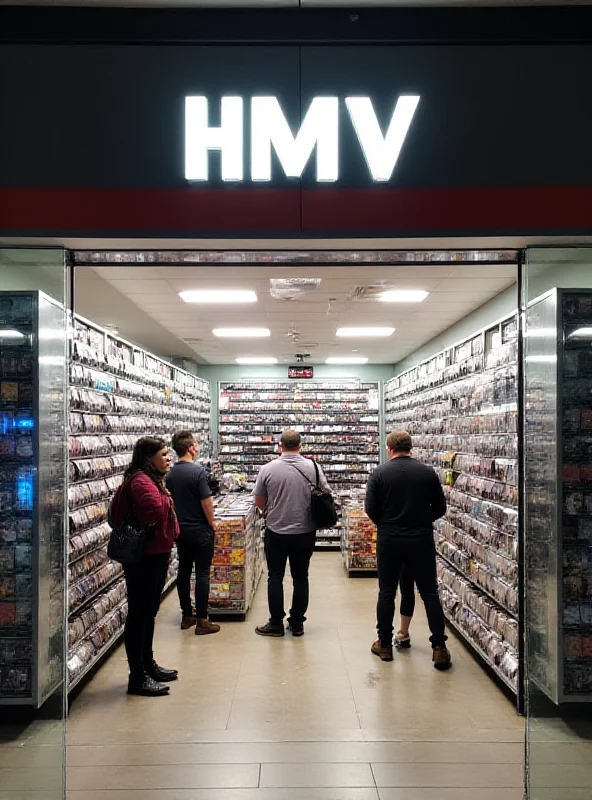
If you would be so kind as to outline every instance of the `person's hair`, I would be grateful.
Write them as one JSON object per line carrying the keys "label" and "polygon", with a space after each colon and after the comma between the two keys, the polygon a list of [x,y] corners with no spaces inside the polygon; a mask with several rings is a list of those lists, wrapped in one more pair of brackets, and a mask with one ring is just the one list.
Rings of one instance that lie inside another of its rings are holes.
{"label": "person's hair", "polygon": [[412,449],[412,440],[410,435],[406,430],[400,429],[392,432],[388,435],[386,444],[390,451],[396,453],[409,453]]}
{"label": "person's hair", "polygon": [[191,447],[196,443],[196,439],[191,431],[184,430],[175,433],[172,439],[172,446],[178,457],[182,457],[185,456]]}
{"label": "person's hair", "polygon": [[283,448],[288,451],[295,451],[300,447],[301,443],[301,437],[300,433],[294,430],[287,429],[289,430],[284,430],[281,436],[280,442]]}
{"label": "person's hair", "polygon": [[134,447],[131,463],[124,473],[124,480],[130,479],[135,472],[142,471],[151,478],[161,491],[166,491],[163,476],[153,465],[150,459],[167,446],[166,442],[162,438],[152,437],[143,437],[138,439]]}

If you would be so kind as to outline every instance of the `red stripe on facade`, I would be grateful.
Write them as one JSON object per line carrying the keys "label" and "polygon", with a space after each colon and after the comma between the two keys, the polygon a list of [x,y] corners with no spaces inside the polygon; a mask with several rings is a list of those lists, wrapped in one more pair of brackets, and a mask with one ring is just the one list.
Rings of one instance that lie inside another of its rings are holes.
{"label": "red stripe on facade", "polygon": [[376,187],[368,189],[273,189],[258,187],[217,189],[150,189],[0,188],[0,232],[14,234],[31,232],[46,235],[77,231],[88,233],[123,233],[180,232],[197,235],[210,232],[245,234],[250,231],[315,234],[326,232],[367,234],[392,232],[398,234],[424,232],[439,233],[567,232],[588,232],[592,227],[592,187],[424,189],[396,189]]}
{"label": "red stripe on facade", "polygon": [[336,190],[303,190],[303,232],[363,230],[398,231],[462,231],[521,232],[538,231],[589,230],[592,226],[592,187],[521,188],[405,189],[377,188],[372,189]]}
{"label": "red stripe on facade", "polygon": [[182,231],[186,232],[252,230],[284,231],[300,227],[300,190],[250,189],[140,189],[44,188],[38,189],[0,188],[0,230],[57,232],[61,231],[120,232]]}

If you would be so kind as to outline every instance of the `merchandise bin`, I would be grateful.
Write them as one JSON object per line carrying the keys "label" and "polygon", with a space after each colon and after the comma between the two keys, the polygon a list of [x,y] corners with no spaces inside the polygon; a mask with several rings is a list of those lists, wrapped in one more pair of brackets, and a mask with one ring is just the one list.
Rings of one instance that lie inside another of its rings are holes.
{"label": "merchandise bin", "polygon": [[554,290],[529,303],[526,316],[525,389],[525,478],[527,593],[528,598],[527,637],[531,670],[530,678],[555,704],[592,702],[592,311],[592,290]]}
{"label": "merchandise bin", "polygon": [[361,506],[352,505],[345,508],[345,522],[343,538],[343,553],[346,570],[350,576],[359,573],[375,573],[377,568],[376,559],[376,545],[377,533],[376,526],[369,518]]}
{"label": "merchandise bin", "polygon": [[1,291],[0,296],[0,327],[6,334],[0,341],[0,451],[2,455],[0,485],[0,705],[20,705],[38,708],[63,684],[63,634],[64,594],[66,453],[65,449],[67,364],[65,349],[65,311],[61,305],[41,292]]}
{"label": "merchandise bin", "polygon": [[[110,499],[122,480],[136,440],[143,435],[161,436],[168,441],[175,430],[191,429],[200,440],[200,456],[207,459],[211,454],[209,384],[114,336],[86,320],[76,317],[73,327],[69,400],[69,528],[68,604],[69,626],[68,674],[70,691],[91,670],[121,637],[127,612],[122,567],[108,559],[106,550],[110,529],[106,521]],[[173,549],[165,592],[175,583],[177,572],[177,555]]]}
{"label": "merchandise bin", "polygon": [[522,638],[520,634],[520,596],[521,576],[518,489],[518,320],[514,314],[397,376],[385,385],[385,421],[388,429],[406,428],[413,437],[413,457],[434,467],[447,497],[448,513],[434,525],[441,594],[447,621],[476,653],[517,696],[519,707],[522,702]]}
{"label": "merchandise bin", "polygon": [[212,567],[209,605],[211,614],[217,616],[226,615],[246,615],[250,607],[263,570],[263,544],[261,516],[251,496],[239,496],[226,495],[215,498],[215,513],[217,530],[213,563]]}
{"label": "merchandise bin", "polygon": [[[370,474],[380,461],[379,434],[380,393],[378,383],[352,379],[344,381],[317,380],[305,381],[287,381],[271,380],[264,382],[245,381],[219,384],[219,421],[218,454],[223,471],[245,472],[250,482],[254,482],[261,466],[278,456],[280,432],[289,427],[303,433],[302,454],[314,458],[322,468],[333,491],[339,493],[365,486]],[[340,549],[341,531],[337,528],[317,532],[317,549]]]}

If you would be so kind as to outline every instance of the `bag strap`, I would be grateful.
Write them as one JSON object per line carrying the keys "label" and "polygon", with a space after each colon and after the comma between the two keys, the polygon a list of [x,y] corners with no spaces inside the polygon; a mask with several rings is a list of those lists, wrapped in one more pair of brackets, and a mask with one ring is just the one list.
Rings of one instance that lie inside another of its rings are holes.
{"label": "bag strap", "polygon": [[292,467],[303,476],[312,487],[318,490],[320,489],[320,478],[319,473],[318,466],[315,460],[311,459],[315,467],[316,483],[313,483],[303,471],[299,469],[296,465],[291,462],[285,462]]}

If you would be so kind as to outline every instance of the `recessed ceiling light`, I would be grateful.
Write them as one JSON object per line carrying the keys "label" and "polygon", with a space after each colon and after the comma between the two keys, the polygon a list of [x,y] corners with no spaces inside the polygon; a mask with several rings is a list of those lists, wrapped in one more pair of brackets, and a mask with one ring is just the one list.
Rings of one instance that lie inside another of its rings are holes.
{"label": "recessed ceiling light", "polygon": [[278,363],[278,359],[274,357],[241,357],[236,359],[236,363],[240,365],[270,365]]}
{"label": "recessed ceiling light", "polygon": [[422,290],[387,290],[380,295],[379,300],[381,302],[399,302],[403,303],[407,302],[411,303],[416,302],[422,302],[429,294],[429,292]]}
{"label": "recessed ceiling light", "polygon": [[364,364],[368,362],[368,358],[364,357],[349,357],[331,357],[326,359],[325,363],[329,365],[349,365]]}
{"label": "recessed ceiling light", "polygon": [[2,329],[0,332],[0,339],[11,340],[20,340],[25,338],[25,335],[15,329]]}
{"label": "recessed ceiling light", "polygon": [[553,327],[545,327],[541,328],[537,328],[529,329],[525,331],[525,337],[530,338],[552,338],[557,336],[557,329]]}
{"label": "recessed ceiling light", "polygon": [[570,334],[569,334],[568,338],[592,338],[592,327],[582,327],[577,329]]}
{"label": "recessed ceiling light", "polygon": [[255,292],[251,290],[233,289],[228,290],[224,289],[206,289],[202,290],[181,291],[179,295],[185,303],[204,303],[209,304],[222,303],[250,303],[257,302],[257,296]]}
{"label": "recessed ceiling light", "polygon": [[223,328],[213,329],[212,332],[216,337],[223,338],[264,338],[270,336],[270,330],[267,328],[254,328],[246,327],[244,328]]}
{"label": "recessed ceiling light", "polygon": [[529,363],[538,363],[542,364],[547,363],[557,363],[557,356],[550,354],[548,355],[537,355],[527,356],[525,360]]}
{"label": "recessed ceiling light", "polygon": [[337,329],[336,334],[339,337],[387,337],[393,334],[396,328],[390,327],[343,327]]}

